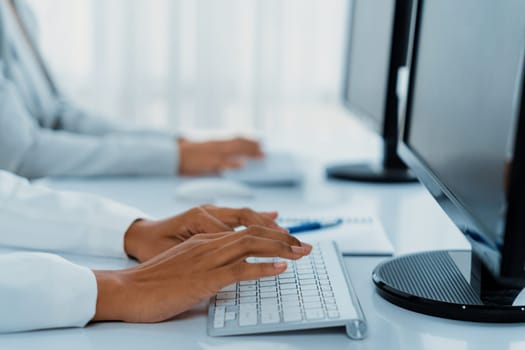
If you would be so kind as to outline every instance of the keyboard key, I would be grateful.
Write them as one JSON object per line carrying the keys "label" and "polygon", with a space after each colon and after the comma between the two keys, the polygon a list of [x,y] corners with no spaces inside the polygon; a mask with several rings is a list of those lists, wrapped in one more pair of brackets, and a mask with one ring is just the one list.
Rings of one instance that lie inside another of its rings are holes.
{"label": "keyboard key", "polygon": [[273,292],[260,292],[259,294],[261,299],[268,298],[276,298],[277,296],[277,292],[275,291],[271,291]]}
{"label": "keyboard key", "polygon": [[302,313],[302,309],[301,308],[299,305],[288,305],[285,307],[283,307],[283,313]]}
{"label": "keyboard key", "polygon": [[258,303],[248,303],[248,304],[244,304],[239,306],[239,310],[243,309],[244,310],[249,310],[247,309],[253,310],[257,310]]}
{"label": "keyboard key", "polygon": [[283,314],[283,321],[286,322],[294,322],[301,321],[302,319],[302,315],[300,311],[296,312],[292,311],[284,311]]}
{"label": "keyboard key", "polygon": [[307,269],[311,271],[312,271],[313,263],[310,261],[307,261],[298,263],[295,264],[297,268],[298,269]]}
{"label": "keyboard key", "polygon": [[292,289],[296,290],[298,288],[296,284],[295,283],[291,284],[292,283],[286,283],[288,284],[283,284],[279,286],[279,289],[283,290],[288,289]]}
{"label": "keyboard key", "polygon": [[298,299],[294,300],[283,300],[282,303],[283,310],[287,310],[290,308],[295,307],[299,307],[300,305],[300,303]]}
{"label": "keyboard key", "polygon": [[257,324],[257,310],[252,308],[243,308],[241,304],[241,306],[239,310],[239,326],[252,326]]}
{"label": "keyboard key", "polygon": [[281,295],[297,295],[298,293],[297,289],[285,289],[281,290]]}
{"label": "keyboard key", "polygon": [[316,280],[314,279],[306,279],[304,280],[300,280],[300,284],[302,285],[313,284],[315,285],[316,284]]}
{"label": "keyboard key", "polygon": [[265,277],[260,279],[261,282],[268,281],[275,281],[275,277],[271,276],[273,277]]}
{"label": "keyboard key", "polygon": [[279,283],[280,285],[289,284],[295,284],[295,278],[293,277],[289,277],[291,278],[285,278],[279,279]]}
{"label": "keyboard key", "polygon": [[285,276],[280,275],[279,278],[279,283],[295,283],[295,275]]}
{"label": "keyboard key", "polygon": [[335,298],[331,298],[329,297],[324,299],[325,301],[325,303],[330,304],[334,304],[336,303]]}
{"label": "keyboard key", "polygon": [[321,300],[319,296],[317,295],[313,295],[315,296],[303,296],[302,298],[303,304],[314,303],[321,303]]}
{"label": "keyboard key", "polygon": [[304,264],[297,264],[296,267],[296,271],[300,271],[313,272],[313,267],[311,263],[308,263]]}
{"label": "keyboard key", "polygon": [[256,285],[256,281],[254,280],[250,280],[246,281],[243,281],[239,282],[240,287],[241,286]]}
{"label": "keyboard key", "polygon": [[303,291],[310,290],[316,290],[317,292],[318,288],[317,290],[317,285],[313,284],[307,284],[305,285],[301,285],[300,289]]}
{"label": "keyboard key", "polygon": [[225,321],[231,321],[236,319],[236,312],[226,312],[225,317]]}
{"label": "keyboard key", "polygon": [[219,292],[218,294],[217,292],[217,297],[215,297],[219,300],[228,299],[235,299],[236,297],[236,292]]}
{"label": "keyboard key", "polygon": [[315,275],[312,273],[307,273],[305,274],[299,274],[299,279],[302,283],[303,280],[308,280],[315,279]]}
{"label": "keyboard key", "polygon": [[294,300],[298,301],[299,299],[299,298],[297,294],[291,294],[289,295],[283,295],[282,294],[281,299],[284,303],[284,301]]}
{"label": "keyboard key", "polygon": [[302,295],[303,297],[308,296],[318,296],[319,294],[317,290],[318,289],[305,290],[303,289],[302,291]]}
{"label": "keyboard key", "polygon": [[263,287],[267,287],[276,286],[276,281],[262,281],[264,282],[260,282],[260,286],[261,288]]}
{"label": "keyboard key", "polygon": [[277,293],[277,290],[275,286],[271,287],[260,287],[260,291],[261,293],[270,292]]}
{"label": "keyboard key", "polygon": [[240,286],[239,290],[241,291],[239,292],[252,291],[256,291],[257,287],[254,285],[243,285],[245,286]]}
{"label": "keyboard key", "polygon": [[334,310],[330,310],[332,311],[328,311],[328,317],[331,318],[339,318],[339,312]]}
{"label": "keyboard key", "polygon": [[261,310],[261,323],[266,324],[279,323],[280,321],[280,316],[278,310],[263,310],[265,309]]}
{"label": "keyboard key", "polygon": [[278,303],[278,299],[276,298],[271,298],[267,299],[261,299],[261,308],[276,307],[277,307]]}
{"label": "keyboard key", "polygon": [[239,293],[240,297],[243,297],[256,296],[256,291],[243,291]]}
{"label": "keyboard key", "polygon": [[256,300],[256,296],[252,296],[248,297],[240,297],[239,299],[239,303],[242,304],[252,303],[256,303],[257,299]]}
{"label": "keyboard key", "polygon": [[216,306],[227,306],[234,305],[236,304],[236,300],[234,299],[229,299],[225,300],[216,300]]}
{"label": "keyboard key", "polygon": [[337,310],[337,305],[335,304],[326,304],[325,306],[327,310]]}
{"label": "keyboard key", "polygon": [[324,311],[321,309],[310,309],[312,310],[307,310],[305,311],[306,319],[309,320],[313,320],[324,319],[325,315],[324,316]]}
{"label": "keyboard key", "polygon": [[217,319],[217,317],[214,321],[213,326],[215,328],[222,328],[224,327],[224,323],[225,323],[224,319]]}
{"label": "keyboard key", "polygon": [[217,307],[216,306],[215,311],[213,326],[215,328],[222,328],[224,327],[225,315],[225,308],[223,307]]}
{"label": "keyboard key", "polygon": [[308,310],[322,308],[322,303],[317,301],[313,301],[315,302],[309,302],[303,303],[303,308],[306,310]]}

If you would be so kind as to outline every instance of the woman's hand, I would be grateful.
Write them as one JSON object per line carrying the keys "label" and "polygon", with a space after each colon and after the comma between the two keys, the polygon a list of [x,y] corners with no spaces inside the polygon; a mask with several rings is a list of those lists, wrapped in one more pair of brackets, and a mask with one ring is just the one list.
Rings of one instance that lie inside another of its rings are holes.
{"label": "woman's hand", "polygon": [[299,241],[294,237],[275,230],[258,226],[253,226],[239,232],[228,232],[212,234],[199,234],[140,265],[126,270],[116,271],[95,271],[98,287],[98,297],[94,321],[111,320],[130,322],[157,322],[169,319],[191,308],[198,303],[211,297],[227,285],[243,280],[250,280],[279,274],[285,271],[287,266],[285,262],[267,263],[246,263],[246,257],[280,257],[288,259],[298,259],[310,253],[312,247]]}
{"label": "woman's hand", "polygon": [[238,168],[242,166],[242,162],[239,158],[243,157],[254,158],[259,158],[263,157],[263,153],[258,142],[243,138],[235,138],[230,140],[220,141],[194,142],[184,139],[178,139],[179,151],[179,166],[178,173],[181,175],[199,175],[209,173],[218,173],[227,169]]}
{"label": "woman's hand", "polygon": [[245,208],[241,209],[223,208],[212,206],[202,206],[190,210],[182,214],[161,221],[138,220],[131,225],[125,235],[125,252],[142,263],[176,245],[181,243],[200,233],[213,233],[231,231],[240,226],[258,225],[282,232],[288,232],[283,228],[279,227],[275,222],[277,212],[258,212]]}

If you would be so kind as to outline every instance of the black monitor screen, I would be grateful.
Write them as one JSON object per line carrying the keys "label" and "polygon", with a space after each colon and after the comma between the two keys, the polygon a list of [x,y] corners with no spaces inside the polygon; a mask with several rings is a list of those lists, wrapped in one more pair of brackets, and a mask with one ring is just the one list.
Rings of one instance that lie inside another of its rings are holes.
{"label": "black monitor screen", "polygon": [[390,57],[392,32],[395,8],[395,0],[353,0],[350,30],[350,39],[348,57],[346,94],[345,98],[350,105],[372,122],[375,128],[382,128],[383,122]]}
{"label": "black monitor screen", "polygon": [[421,3],[419,38],[413,73],[411,106],[406,143],[440,184],[480,231],[484,240],[492,242],[496,248],[502,243],[506,202],[506,164],[512,160],[514,130],[521,79],[522,55],[524,51],[525,33],[525,0],[488,1],[472,0],[429,0]]}

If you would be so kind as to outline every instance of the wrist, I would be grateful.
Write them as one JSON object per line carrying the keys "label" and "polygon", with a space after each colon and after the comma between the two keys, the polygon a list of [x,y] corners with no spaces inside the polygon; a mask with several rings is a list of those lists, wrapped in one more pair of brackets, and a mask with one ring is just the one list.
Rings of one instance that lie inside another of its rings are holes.
{"label": "wrist", "polygon": [[178,174],[182,175],[186,175],[187,171],[186,167],[187,157],[188,147],[191,143],[185,139],[181,138],[180,137],[177,141],[178,149],[178,167],[176,170]]}
{"label": "wrist", "polygon": [[125,253],[129,256],[138,260],[140,260],[140,252],[141,248],[144,244],[144,227],[148,220],[141,219],[137,219],[130,225],[124,236],[124,247]]}
{"label": "wrist", "polygon": [[96,311],[92,321],[125,321],[126,319],[125,313],[128,298],[126,291],[132,290],[123,271],[94,271],[95,276],[97,283],[97,292]]}

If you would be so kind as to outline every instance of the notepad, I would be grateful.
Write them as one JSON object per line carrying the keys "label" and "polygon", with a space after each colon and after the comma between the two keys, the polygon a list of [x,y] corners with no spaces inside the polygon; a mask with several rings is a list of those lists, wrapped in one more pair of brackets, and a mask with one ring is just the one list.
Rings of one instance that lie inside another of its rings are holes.
{"label": "notepad", "polygon": [[[335,227],[305,232],[297,234],[297,238],[307,243],[331,240],[335,241],[343,255],[364,256],[391,256],[394,252],[394,248],[391,242],[387,236],[381,223],[378,219],[371,215],[364,215],[360,216],[343,217],[344,223]],[[336,217],[324,216],[287,216],[283,213],[282,217],[277,221],[280,225],[285,226],[294,225],[302,222],[331,220]]]}

